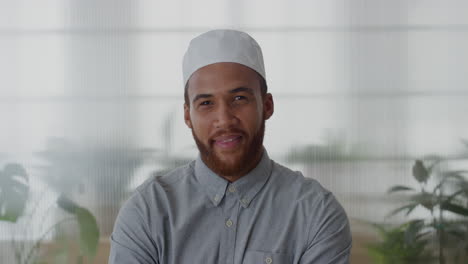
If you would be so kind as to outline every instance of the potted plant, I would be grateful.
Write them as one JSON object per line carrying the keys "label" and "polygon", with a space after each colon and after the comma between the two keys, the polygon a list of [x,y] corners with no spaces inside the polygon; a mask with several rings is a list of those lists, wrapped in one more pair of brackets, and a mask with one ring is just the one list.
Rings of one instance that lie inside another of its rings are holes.
{"label": "potted plant", "polygon": [[[11,244],[15,256],[16,264],[42,263],[43,259],[53,258],[63,263],[63,259],[68,257],[65,244],[61,245],[61,250],[52,252],[54,256],[40,255],[41,247],[44,243],[46,239],[55,233],[59,232],[66,223],[75,222],[78,227],[79,232],[79,250],[77,263],[82,263],[84,259],[92,260],[96,254],[99,237],[99,230],[94,215],[87,209],[80,206],[62,194],[58,196],[51,208],[62,211],[67,215],[51,225],[40,230],[31,230],[33,221],[38,221],[37,215],[38,201],[31,201],[29,196],[30,194],[29,177],[24,167],[16,163],[8,163],[0,172],[0,221],[16,225],[21,223],[24,226],[22,239],[12,239]],[[31,241],[25,241],[24,237],[28,237],[28,232],[33,232],[38,235]],[[62,236],[62,242],[67,240]]]}
{"label": "potted plant", "polygon": [[[369,246],[369,253],[377,263],[414,263],[431,260],[441,264],[450,263],[467,263],[468,257],[468,182],[465,178],[468,172],[464,170],[450,170],[446,168],[449,160],[436,157],[430,157],[425,160],[416,160],[412,168],[412,175],[419,188],[401,185],[391,187],[388,192],[392,194],[403,194],[406,201],[404,205],[393,210],[389,215],[404,214],[405,218],[413,215],[416,208],[421,208],[425,217],[405,221],[402,225],[386,229],[380,225],[376,226],[381,238],[380,242]],[[400,262],[391,262],[392,257],[403,256]]]}

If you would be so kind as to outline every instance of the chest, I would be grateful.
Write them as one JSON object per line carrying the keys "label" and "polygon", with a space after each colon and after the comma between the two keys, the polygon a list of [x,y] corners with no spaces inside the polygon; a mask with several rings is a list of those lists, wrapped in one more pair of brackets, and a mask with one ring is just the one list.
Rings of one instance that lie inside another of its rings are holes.
{"label": "chest", "polygon": [[202,198],[196,197],[172,204],[159,222],[154,225],[154,240],[157,246],[161,263],[225,263],[229,264],[272,263],[297,263],[307,240],[307,224],[303,213],[300,208],[293,203],[289,203],[284,199],[280,200],[265,196],[259,196],[247,206],[239,198],[234,195],[227,193],[217,206]]}

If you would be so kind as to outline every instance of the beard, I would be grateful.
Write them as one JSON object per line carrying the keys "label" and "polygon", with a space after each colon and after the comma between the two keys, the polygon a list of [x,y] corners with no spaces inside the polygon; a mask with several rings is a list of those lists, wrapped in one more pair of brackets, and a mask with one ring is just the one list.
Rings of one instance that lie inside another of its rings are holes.
{"label": "beard", "polygon": [[200,153],[201,157],[204,162],[212,171],[221,176],[234,177],[242,176],[254,168],[260,160],[263,153],[263,142],[265,127],[265,120],[263,120],[260,129],[253,135],[252,139],[247,138],[245,132],[238,130],[223,131],[223,133],[230,132],[236,132],[242,134],[242,138],[247,142],[241,146],[240,153],[233,153],[235,156],[231,162],[228,162],[222,159],[215,151],[213,147],[214,144],[205,144],[199,139],[192,128],[192,134]]}

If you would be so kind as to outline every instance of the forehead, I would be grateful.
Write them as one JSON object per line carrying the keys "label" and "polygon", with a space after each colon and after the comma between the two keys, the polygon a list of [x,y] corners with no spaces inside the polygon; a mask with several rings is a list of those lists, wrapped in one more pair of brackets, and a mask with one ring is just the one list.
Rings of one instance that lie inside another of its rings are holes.
{"label": "forehead", "polygon": [[222,92],[241,87],[246,87],[254,90],[260,90],[260,78],[257,72],[246,66],[237,63],[225,62],[207,65],[201,68],[194,72],[194,73],[190,78],[188,82],[188,87],[189,97],[196,93],[202,92],[213,93]]}

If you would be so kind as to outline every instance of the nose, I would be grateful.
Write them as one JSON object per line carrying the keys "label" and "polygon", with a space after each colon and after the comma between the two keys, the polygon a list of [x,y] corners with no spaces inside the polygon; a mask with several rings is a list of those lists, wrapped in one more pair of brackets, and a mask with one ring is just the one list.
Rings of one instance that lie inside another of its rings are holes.
{"label": "nose", "polygon": [[216,128],[227,129],[233,126],[237,125],[238,121],[239,121],[236,116],[233,110],[229,105],[225,104],[222,104],[218,106],[216,114],[215,126]]}

